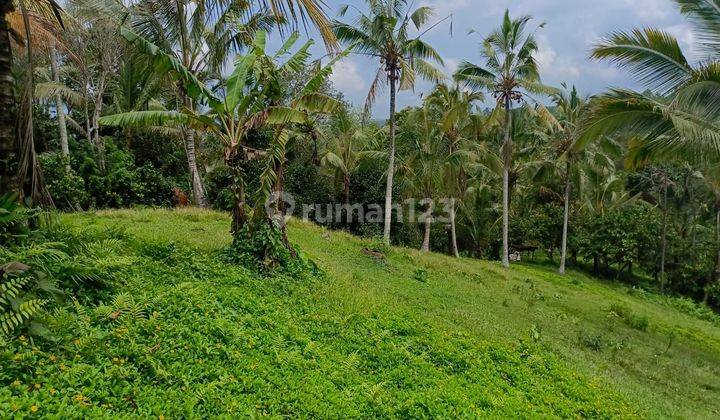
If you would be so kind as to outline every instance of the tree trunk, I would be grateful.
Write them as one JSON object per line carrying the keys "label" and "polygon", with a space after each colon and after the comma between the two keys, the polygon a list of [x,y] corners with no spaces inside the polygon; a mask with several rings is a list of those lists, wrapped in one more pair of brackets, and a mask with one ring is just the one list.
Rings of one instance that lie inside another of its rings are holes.
{"label": "tree trunk", "polygon": [[564,196],[564,210],[562,234],[561,252],[559,272],[561,274],[565,274],[566,263],[568,231],[570,201],[571,185],[570,173],[571,167],[569,159],[566,163],[566,182]]}
{"label": "tree trunk", "polygon": [[666,261],[667,237],[667,186],[667,180],[663,180],[663,211],[662,230],[661,247],[660,280],[661,293],[665,293],[666,281],[665,267]]}
{"label": "tree trunk", "polygon": [[284,154],[277,170],[276,191],[278,194],[278,201],[277,206],[282,221],[280,225],[281,237],[284,245],[294,259],[298,256],[297,252],[290,243],[287,232],[287,226],[285,220],[287,209],[286,203],[283,197],[285,176],[285,159]]}
{"label": "tree trunk", "polygon": [[593,257],[593,274],[597,275],[600,274],[600,264],[599,255],[595,254]]}
{"label": "tree trunk", "polygon": [[432,219],[432,214],[430,213],[432,208],[432,204],[428,204],[427,213],[427,217],[425,218],[424,229],[424,234],[423,241],[421,249],[422,252],[429,252],[430,248],[430,243]]}
{"label": "tree trunk", "polygon": [[102,172],[105,172],[106,168],[105,149],[104,141],[100,135],[100,125],[99,120],[101,116],[103,104],[103,100],[106,84],[106,76],[104,70],[96,87],[96,92],[94,100],[94,106],[92,118],[92,144],[94,145],[98,160],[99,167]]}
{"label": "tree trunk", "polygon": [[22,15],[25,32],[25,42],[27,65],[27,76],[23,90],[20,106],[21,113],[18,118],[19,142],[19,162],[17,176],[20,186],[20,200],[28,196],[34,204],[53,209],[54,204],[45,184],[42,171],[35,148],[34,139],[33,107],[34,99],[34,59],[33,44],[29,14],[24,3],[20,1],[19,6]]}
{"label": "tree trunk", "polygon": [[390,90],[390,138],[389,159],[387,175],[385,203],[383,240],[386,245],[390,244],[391,223],[392,213],[392,204],[393,182],[395,167],[395,118],[396,96],[396,80],[395,71],[392,71],[389,78]]}
{"label": "tree trunk", "polygon": [[8,21],[6,19],[8,13],[13,10],[13,1],[7,1],[0,4],[0,109],[3,109],[0,113],[0,194],[11,192],[17,192],[18,186],[16,178],[16,169],[18,148],[16,127],[17,117],[17,111],[14,93],[14,82],[12,72],[12,54]]}
{"label": "tree trunk", "polygon": [[455,199],[451,197],[450,210],[450,219],[451,241],[451,250],[452,254],[455,258],[459,258],[459,252],[457,244],[456,225],[456,220]]}
{"label": "tree trunk", "polygon": [[232,214],[231,234],[233,235],[233,241],[237,240],[237,236],[247,223],[245,188],[242,164],[244,155],[241,148],[241,152],[233,151],[225,161],[232,174],[232,186],[231,188],[234,200]]}
{"label": "tree trunk", "polygon": [[[193,199],[196,205],[204,208],[208,206],[204,186],[198,170],[197,163],[195,145],[195,135],[193,130],[186,128],[183,133],[185,149],[188,163],[188,167],[191,177],[191,183],[193,191]],[[182,91],[182,99],[185,107],[193,110],[193,104],[191,99]]]}
{"label": "tree trunk", "polygon": [[[65,108],[61,96],[56,93],[55,100],[56,110],[60,140],[61,151],[66,173],[70,173],[71,169],[70,162],[70,156],[66,121],[65,116]],[[55,45],[52,45],[50,52],[50,59],[52,78],[53,82],[58,84],[60,83],[59,62],[57,51]]]}
{"label": "tree trunk", "polygon": [[344,202],[346,205],[350,205],[350,177],[347,175],[343,175],[344,195]]}
{"label": "tree trunk", "polygon": [[431,228],[432,223],[432,219],[431,217],[427,217],[424,224],[424,234],[423,241],[421,249],[422,252],[429,252],[430,248]]}
{"label": "tree trunk", "polygon": [[509,175],[512,150],[511,130],[512,118],[510,112],[510,98],[505,98],[505,139],[502,147],[503,169],[503,222],[502,233],[503,237],[502,262],[503,267],[509,268],[509,239],[508,235],[509,225]]}

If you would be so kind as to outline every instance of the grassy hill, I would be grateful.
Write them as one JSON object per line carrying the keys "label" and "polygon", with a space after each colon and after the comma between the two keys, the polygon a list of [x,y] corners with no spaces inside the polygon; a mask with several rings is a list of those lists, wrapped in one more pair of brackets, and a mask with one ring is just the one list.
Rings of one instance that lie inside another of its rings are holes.
{"label": "grassy hill", "polygon": [[216,252],[229,242],[227,214],[191,210],[132,210],[64,215],[61,220],[77,235],[93,236],[109,261],[124,260],[124,264],[111,264],[110,294],[101,305],[92,302],[70,304],[48,320],[52,329],[73,340],[49,350],[35,348],[29,343],[0,355],[0,365],[13,367],[1,374],[0,418],[10,413],[110,416],[260,415],[314,417],[460,417],[516,415],[578,417],[681,417],[708,418],[720,416],[720,321],[686,301],[656,296],[572,272],[561,278],[549,267],[520,264],[507,271],[495,263],[392,248],[382,260],[362,253],[371,242],[296,221],[291,226],[291,239],[325,274],[301,279],[285,277],[261,278],[240,267],[225,264]]}

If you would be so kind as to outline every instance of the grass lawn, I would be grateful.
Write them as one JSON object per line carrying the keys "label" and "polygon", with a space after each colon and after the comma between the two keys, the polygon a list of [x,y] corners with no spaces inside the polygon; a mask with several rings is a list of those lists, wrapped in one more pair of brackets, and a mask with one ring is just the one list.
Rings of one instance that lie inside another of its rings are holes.
{"label": "grass lawn", "polygon": [[262,278],[242,268],[223,263],[216,252],[229,242],[229,215],[190,208],[176,211],[143,209],[62,215],[60,220],[75,233],[94,237],[112,265],[107,281],[109,294],[98,301],[71,302],[47,318],[59,340],[35,345],[27,340],[0,352],[0,417],[34,415],[113,417],[271,416],[276,417],[504,417],[511,416],[720,418],[720,323],[717,318],[702,319],[687,302],[650,295],[573,272],[562,278],[549,267],[520,264],[505,272],[499,264],[395,248],[381,261],[361,253],[369,241],[295,221],[291,224],[290,238],[325,274],[306,278]]}

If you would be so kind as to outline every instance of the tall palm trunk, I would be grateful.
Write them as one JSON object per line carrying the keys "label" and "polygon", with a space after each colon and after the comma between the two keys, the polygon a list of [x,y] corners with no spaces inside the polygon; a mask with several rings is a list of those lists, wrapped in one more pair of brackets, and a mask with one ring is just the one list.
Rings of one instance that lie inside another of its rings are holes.
{"label": "tall palm trunk", "polygon": [[503,237],[502,260],[503,267],[509,268],[509,239],[508,235],[509,223],[509,178],[511,155],[512,151],[511,129],[512,119],[510,111],[510,98],[505,98],[505,139],[502,147],[503,167],[503,224],[502,233]]}
{"label": "tall palm trunk", "polygon": [[36,151],[34,141],[33,105],[34,101],[34,60],[33,43],[30,22],[29,13],[24,3],[20,1],[19,6],[23,19],[27,65],[27,74],[20,104],[20,114],[17,122],[19,131],[19,162],[17,176],[20,186],[20,199],[29,198],[34,204],[50,208],[54,207],[53,201],[46,186]]}
{"label": "tall palm trunk", "polygon": [[17,134],[16,130],[17,114],[14,92],[14,86],[12,74],[12,54],[10,38],[9,24],[6,17],[13,9],[13,1],[8,1],[0,3],[0,109],[3,109],[0,113],[0,194],[17,190],[18,186],[15,176],[15,167],[17,160]]}
{"label": "tall palm trunk", "polygon": [[425,218],[423,244],[422,242],[421,251],[424,252],[429,252],[430,248],[431,227],[432,223],[432,215],[431,213],[432,209],[432,205],[429,199],[427,199],[428,203],[427,212],[427,217]]}
{"label": "tall palm trunk", "polygon": [[667,239],[667,181],[665,178],[663,181],[663,211],[661,247],[660,279],[661,292],[665,292],[666,282],[666,278],[665,269],[666,261]]}
{"label": "tall palm trunk", "polygon": [[392,202],[393,182],[395,167],[395,118],[396,96],[396,71],[391,71],[389,79],[390,89],[390,140],[389,159],[387,176],[385,201],[384,224],[383,240],[386,245],[390,244],[391,223],[392,213]]}
{"label": "tall palm trunk", "polygon": [[[57,116],[61,150],[62,155],[65,166],[66,173],[71,172],[70,159],[67,129],[64,104],[60,95],[56,93],[55,98],[56,112]],[[57,51],[54,45],[52,45],[50,53],[50,59],[52,78],[54,83],[60,83],[59,64]]]}
{"label": "tall palm trunk", "polygon": [[455,258],[459,258],[459,252],[457,244],[456,226],[455,219],[456,221],[455,199],[451,197],[450,202],[450,219],[451,241],[451,248],[452,254]]}
{"label": "tall palm trunk", "polygon": [[565,274],[568,232],[569,213],[570,205],[571,181],[570,176],[571,164],[569,158],[566,164],[566,182],[564,196],[564,210],[562,234],[561,254],[559,272],[561,274]]}
{"label": "tall palm trunk", "polygon": [[[185,128],[183,136],[184,143],[188,164],[189,171],[191,176],[191,183],[193,191],[193,199],[196,205],[203,207],[208,207],[204,186],[198,170],[197,163],[195,145],[195,134],[193,130]],[[186,107],[192,109],[193,105],[192,101],[183,91],[183,102]]]}
{"label": "tall palm trunk", "polygon": [[[343,175],[344,197],[344,203],[349,206],[350,204],[350,176],[346,174]],[[348,208],[348,212],[350,211]]]}
{"label": "tall palm trunk", "polygon": [[102,113],[103,103],[103,98],[106,87],[106,76],[103,69],[97,85],[95,86],[96,92],[94,96],[94,105],[92,117],[92,144],[94,145],[98,160],[99,167],[102,172],[105,172],[106,168],[105,143],[100,134],[100,125],[99,121]]}

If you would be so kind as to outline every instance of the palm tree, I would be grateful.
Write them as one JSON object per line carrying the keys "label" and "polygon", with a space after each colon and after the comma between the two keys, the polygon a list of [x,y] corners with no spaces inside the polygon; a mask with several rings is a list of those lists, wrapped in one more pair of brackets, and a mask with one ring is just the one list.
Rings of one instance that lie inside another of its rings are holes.
{"label": "palm tree", "polygon": [[407,185],[405,189],[413,195],[419,194],[422,199],[420,203],[426,205],[424,224],[424,232],[421,252],[428,252],[430,248],[430,236],[433,220],[434,200],[442,183],[442,174],[445,168],[446,153],[441,131],[438,127],[438,115],[426,99],[422,107],[413,109],[406,113],[404,122],[400,127],[406,131],[406,137],[411,139],[411,150],[407,158],[401,159],[400,170],[403,180]]}
{"label": "palm tree", "polygon": [[612,33],[594,48],[592,58],[599,60],[608,60],[621,68],[630,70],[636,79],[647,87],[652,93],[641,93],[625,89],[614,89],[595,98],[591,104],[591,111],[584,120],[581,142],[587,142],[601,135],[622,131],[634,137],[630,151],[630,160],[636,163],[654,159],[665,159],[680,156],[693,160],[720,160],[720,127],[717,123],[720,112],[720,62],[717,57],[720,43],[720,3],[716,0],[675,0],[680,10],[694,26],[698,50],[706,55],[699,65],[691,65],[682,50],[676,38],[666,32],[651,28]]}
{"label": "palm tree", "polygon": [[459,256],[456,227],[456,199],[462,201],[467,187],[467,173],[465,167],[469,160],[477,157],[468,148],[477,120],[473,118],[474,102],[484,100],[481,92],[465,92],[457,86],[451,88],[443,84],[439,84],[427,99],[439,114],[438,125],[446,145],[447,160],[444,170],[445,190],[451,194],[447,203],[450,223],[450,237],[451,251],[455,258]]}
{"label": "palm tree", "polygon": [[527,26],[531,20],[531,16],[522,16],[516,19],[511,19],[508,11],[506,10],[501,27],[486,37],[483,43],[482,53],[485,63],[485,68],[468,62],[463,62],[454,76],[456,80],[464,82],[466,86],[479,90],[486,89],[491,91],[505,112],[505,136],[501,152],[503,160],[503,239],[502,262],[504,267],[509,267],[509,249],[508,236],[509,214],[509,178],[512,161],[513,142],[511,137],[512,123],[512,104],[522,102],[527,92],[543,92],[548,91],[539,84],[540,78],[537,64],[534,57],[539,49],[533,33],[527,33]]}
{"label": "palm tree", "polygon": [[126,112],[101,118],[101,123],[113,126],[160,126],[165,125],[187,127],[212,133],[223,144],[225,161],[233,174],[233,193],[235,201],[231,231],[237,241],[248,220],[243,164],[246,159],[244,145],[248,133],[266,125],[275,127],[275,142],[268,153],[270,162],[266,171],[261,177],[260,196],[258,200],[261,206],[272,192],[277,178],[277,165],[284,157],[284,148],[290,135],[285,128],[292,123],[302,124],[308,122],[308,113],[319,109],[329,110],[336,101],[316,91],[330,72],[335,59],[314,73],[291,101],[291,105],[277,105],[275,92],[281,92],[278,73],[282,71],[299,71],[304,69],[312,41],[308,41],[283,64],[278,64],[278,60],[288,54],[298,39],[298,34],[291,35],[276,54],[270,56],[265,52],[266,32],[258,31],[249,52],[236,58],[234,70],[220,90],[225,96],[220,97],[173,57],[128,29],[120,29],[123,36],[152,59],[156,71],[161,74],[168,73],[179,82],[192,100],[203,104],[204,111],[200,112],[193,108],[184,108],[180,111],[155,110]]}
{"label": "palm tree", "polygon": [[[351,45],[354,53],[375,58],[380,61],[380,65],[371,84],[365,105],[365,114],[369,114],[379,88],[387,82],[390,90],[389,137],[388,169],[386,179],[385,205],[383,238],[386,244],[390,243],[392,196],[395,167],[396,95],[398,89],[403,90],[413,88],[417,76],[438,82],[444,76],[426,60],[432,60],[442,64],[442,59],[432,47],[421,39],[424,34],[436,25],[431,26],[416,37],[410,37],[409,32],[412,24],[419,32],[426,27],[435,12],[431,7],[423,6],[413,10],[407,0],[368,0],[369,13],[365,14],[360,11],[352,23],[333,22],[333,30],[339,41]],[[351,7],[346,5],[341,8],[341,16],[345,15]]]}
{"label": "palm tree", "polygon": [[[269,30],[275,22],[275,18],[270,14],[263,12],[251,15],[249,21],[239,26],[236,21],[238,16],[245,15],[252,5],[242,2],[229,3],[216,0],[204,0],[200,2],[165,0],[140,1],[129,8],[131,26],[139,35],[157,45],[166,53],[170,55],[202,81],[219,74],[229,54],[245,47],[252,39],[254,32],[258,30]],[[195,131],[186,127],[183,131],[183,138],[190,176],[194,202],[203,208],[207,205],[205,190],[197,164]],[[178,84],[176,90],[182,107],[193,108],[197,106],[183,89],[182,85]],[[190,8],[190,3],[196,3],[194,7]]]}
{"label": "palm tree", "polygon": [[352,176],[357,172],[364,158],[368,156],[367,151],[367,147],[372,135],[368,128],[361,127],[350,112],[344,106],[334,114],[332,134],[333,138],[327,150],[321,159],[321,165],[332,168],[342,179],[343,189],[343,198],[345,204],[350,204],[350,185]]}
{"label": "palm tree", "polygon": [[578,160],[578,154],[582,152],[582,146],[576,142],[579,135],[579,122],[586,107],[586,102],[579,95],[574,85],[568,93],[567,86],[563,84],[564,91],[559,91],[552,97],[557,115],[556,125],[558,129],[556,132],[557,140],[555,153],[557,157],[562,158],[565,162],[564,176],[565,182],[563,197],[564,206],[559,274],[564,274],[566,265],[568,229],[572,183],[572,176],[573,164]]}

